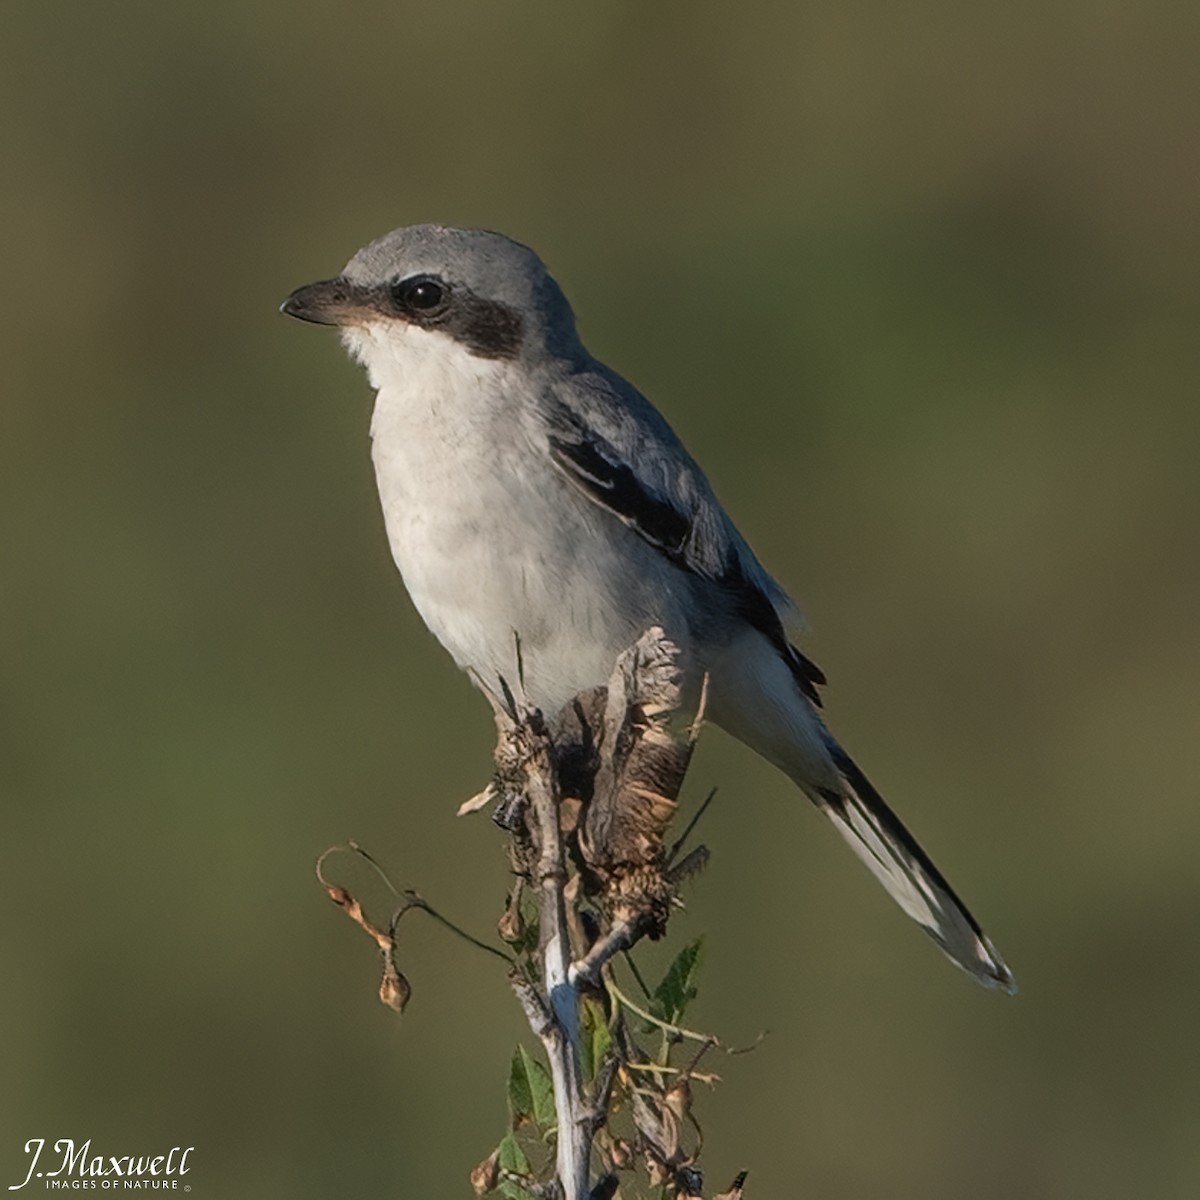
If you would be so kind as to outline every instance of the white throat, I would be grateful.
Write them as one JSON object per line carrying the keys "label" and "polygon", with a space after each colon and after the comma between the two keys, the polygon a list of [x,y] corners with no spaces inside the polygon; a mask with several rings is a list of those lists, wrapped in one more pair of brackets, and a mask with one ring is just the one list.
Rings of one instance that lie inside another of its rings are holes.
{"label": "white throat", "polygon": [[399,322],[378,322],[363,326],[347,327],[342,330],[342,340],[352,357],[366,368],[370,382],[377,392],[395,388],[410,390],[416,387],[454,387],[466,383],[476,383],[495,373],[496,362],[476,355],[447,334]]}

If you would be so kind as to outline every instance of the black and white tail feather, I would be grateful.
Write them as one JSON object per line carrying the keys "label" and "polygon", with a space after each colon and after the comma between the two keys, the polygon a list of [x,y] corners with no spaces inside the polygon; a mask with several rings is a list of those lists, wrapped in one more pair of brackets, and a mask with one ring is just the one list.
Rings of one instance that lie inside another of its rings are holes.
{"label": "black and white tail feather", "polygon": [[1006,963],[932,861],[841,746],[829,735],[826,743],[843,785],[840,791],[822,790],[816,804],[907,915],[920,924],[954,964],[985,985],[1013,995],[1017,990],[1015,978]]}

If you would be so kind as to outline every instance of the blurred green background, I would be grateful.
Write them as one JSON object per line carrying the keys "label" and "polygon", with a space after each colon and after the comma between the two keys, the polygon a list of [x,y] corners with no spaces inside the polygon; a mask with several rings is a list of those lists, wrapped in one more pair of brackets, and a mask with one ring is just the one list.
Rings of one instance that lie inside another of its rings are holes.
{"label": "blurred green background", "polygon": [[590,347],[649,392],[698,456],[753,544],[810,613],[832,723],[974,907],[1023,984],[1015,1001],[976,989],[939,957],[782,778],[715,730],[703,740],[690,790],[722,789],[704,836],[716,853],[674,932],[708,934],[709,958],[694,1021],[738,1044],[771,1029],[763,1051],[719,1064],[727,1082],[700,1102],[713,1184],[748,1166],[753,1197],[1190,1197],[1200,1193],[1200,1065],[1194,1025],[1200,978],[1199,556],[1197,7],[1175,3],[910,4],[478,3],[7,0],[0,12],[0,215],[6,269],[0,342],[0,684],[4,850],[0,1006],[0,1174],[18,1183],[28,1137],[87,1137],[113,1155],[195,1145],[190,1182],[205,1197],[467,1196],[466,1173],[503,1131],[505,1065],[523,1025],[497,964],[412,919],[403,946],[416,997],[400,1023],[375,1002],[375,949],[323,896],[311,876],[318,851],[351,836],[460,922],[489,931],[507,885],[500,838],[487,820],[453,815],[489,773],[490,715],[415,618],[388,556],[368,461],[369,389],[332,338],[277,316],[278,300],[392,226],[422,220],[494,226],[536,246],[572,297]]}

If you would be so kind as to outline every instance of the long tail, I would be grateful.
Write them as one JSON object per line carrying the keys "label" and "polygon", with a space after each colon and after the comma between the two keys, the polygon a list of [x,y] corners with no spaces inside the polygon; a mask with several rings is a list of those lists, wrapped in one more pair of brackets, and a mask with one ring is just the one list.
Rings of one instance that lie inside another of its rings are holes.
{"label": "long tail", "polygon": [[831,736],[826,744],[843,783],[841,790],[822,789],[816,802],[860,858],[908,915],[918,922],[955,964],[985,985],[1013,994],[1018,989],[1010,969],[950,885],[853,761]]}

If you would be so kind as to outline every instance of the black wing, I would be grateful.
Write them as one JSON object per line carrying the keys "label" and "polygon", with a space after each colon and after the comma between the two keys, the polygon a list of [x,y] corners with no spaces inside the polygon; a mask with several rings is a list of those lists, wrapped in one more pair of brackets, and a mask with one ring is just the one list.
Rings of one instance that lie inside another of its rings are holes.
{"label": "black wing", "polygon": [[[751,577],[741,551],[741,543],[697,468],[673,479],[661,467],[658,485],[635,469],[636,458],[623,455],[595,429],[588,428],[577,414],[564,412],[549,438],[550,455],[571,482],[590,499],[613,514],[678,568],[708,580],[727,594],[735,611],[769,639],[784,659],[805,696],[816,705],[821,703],[817,687],[826,683],[825,673],[788,641],[779,612],[761,584]],[[685,467],[692,463],[684,456]]]}
{"label": "black wing", "polygon": [[596,435],[582,432],[574,440],[552,435],[549,440],[551,456],[573,482],[590,498],[615,515],[673,563],[681,568],[712,577],[708,570],[697,570],[698,564],[689,557],[688,546],[694,527],[693,516],[677,507],[670,498],[643,484],[629,465],[620,462],[615,450]]}

